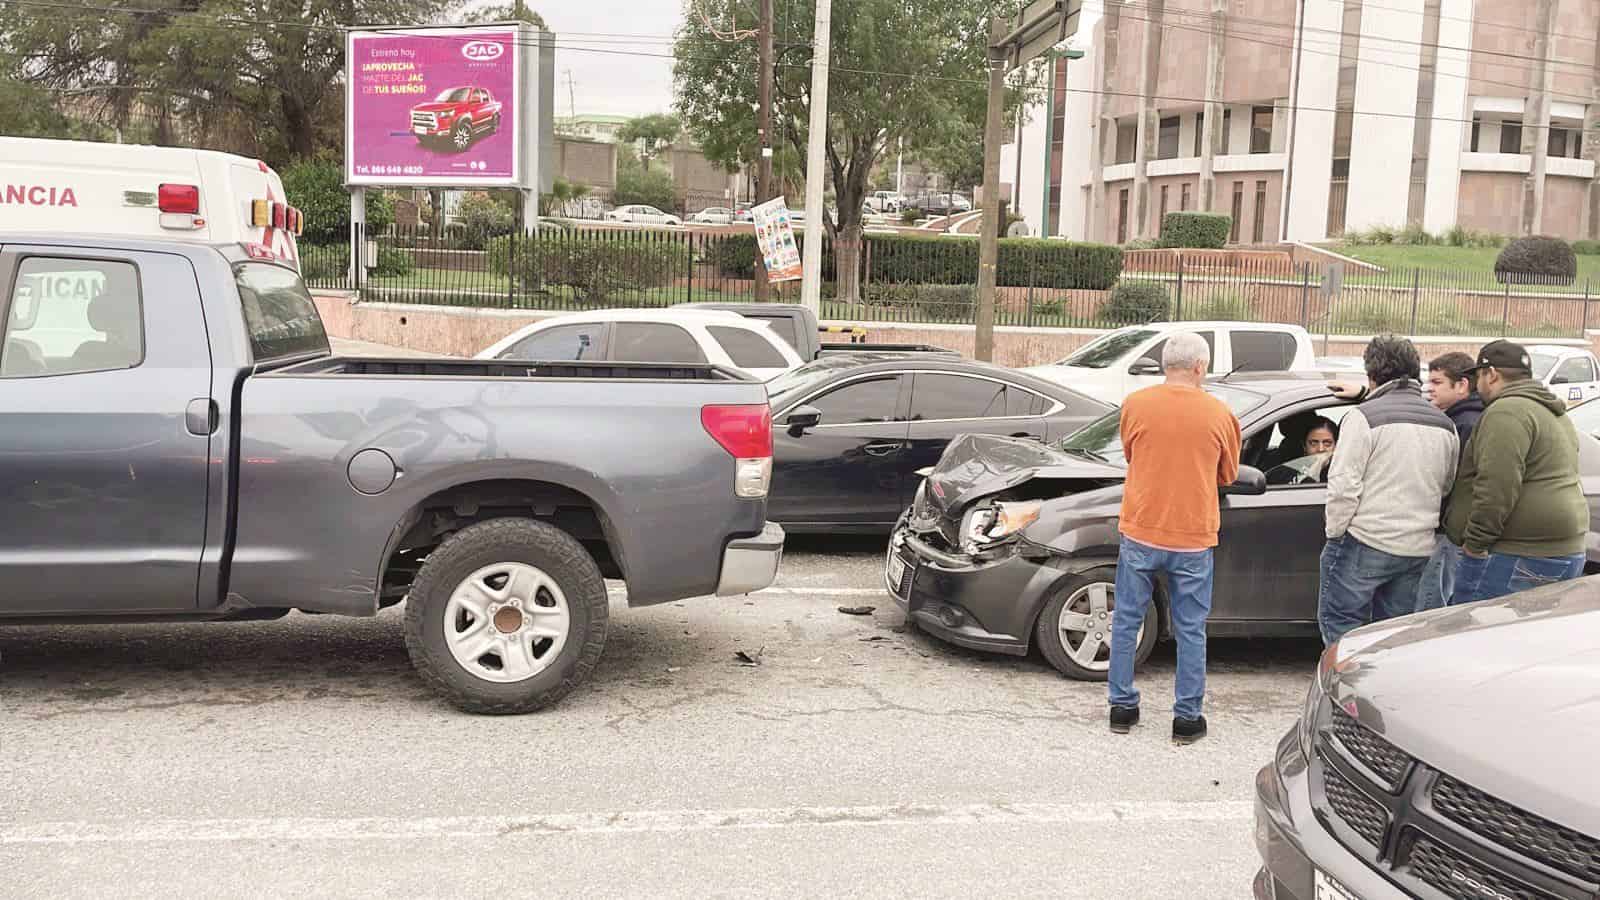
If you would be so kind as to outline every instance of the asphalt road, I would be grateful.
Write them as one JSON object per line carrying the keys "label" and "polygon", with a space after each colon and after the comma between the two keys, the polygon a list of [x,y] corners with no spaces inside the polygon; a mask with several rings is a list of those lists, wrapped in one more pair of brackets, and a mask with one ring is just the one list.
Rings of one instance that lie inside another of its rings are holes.
{"label": "asphalt road", "polygon": [[[1208,703],[1212,737],[1190,748],[1170,744],[1165,713],[1172,686],[1172,649],[1163,646],[1144,675],[1146,724],[1124,738],[1106,732],[1104,686],[1063,680],[1040,661],[969,654],[910,631],[880,585],[876,543],[794,542],[776,589],[743,599],[703,599],[634,611],[618,605],[603,661],[591,682],[553,710],[519,718],[459,715],[432,697],[410,671],[395,610],[369,621],[295,615],[271,624],[22,627],[0,631],[0,891],[6,897],[297,896],[486,896],[497,889],[548,896],[755,897],[773,896],[1215,898],[1247,896],[1256,863],[1250,818],[1253,774],[1294,719],[1318,648],[1309,642],[1213,642]],[[839,605],[876,605],[872,616],[841,615]],[[759,656],[759,666],[740,665],[738,650]]]}

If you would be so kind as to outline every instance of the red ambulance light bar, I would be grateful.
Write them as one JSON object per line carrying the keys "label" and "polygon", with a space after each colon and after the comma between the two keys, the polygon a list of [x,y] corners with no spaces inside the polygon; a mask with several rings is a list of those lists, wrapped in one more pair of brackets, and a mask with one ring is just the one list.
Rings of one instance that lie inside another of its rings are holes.
{"label": "red ambulance light bar", "polygon": [[279,202],[261,199],[252,201],[251,214],[251,226],[264,228],[269,227],[285,230],[297,236],[301,235],[303,228],[303,215],[298,209]]}
{"label": "red ambulance light bar", "polygon": [[162,183],[158,187],[158,209],[163,213],[198,215],[200,210],[198,186],[192,185],[169,184]]}

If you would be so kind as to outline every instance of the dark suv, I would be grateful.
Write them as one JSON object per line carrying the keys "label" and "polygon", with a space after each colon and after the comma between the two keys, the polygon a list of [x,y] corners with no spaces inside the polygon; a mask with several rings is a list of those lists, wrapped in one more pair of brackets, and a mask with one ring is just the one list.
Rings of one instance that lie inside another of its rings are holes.
{"label": "dark suv", "polygon": [[1274,761],[1258,773],[1255,839],[1265,864],[1255,879],[1254,896],[1266,900],[1340,900],[1409,897],[1485,900],[1591,900],[1600,894],[1600,772],[1595,759],[1600,742],[1600,576],[1538,588],[1496,601],[1446,608],[1353,631],[1323,655],[1299,725],[1280,741]]}

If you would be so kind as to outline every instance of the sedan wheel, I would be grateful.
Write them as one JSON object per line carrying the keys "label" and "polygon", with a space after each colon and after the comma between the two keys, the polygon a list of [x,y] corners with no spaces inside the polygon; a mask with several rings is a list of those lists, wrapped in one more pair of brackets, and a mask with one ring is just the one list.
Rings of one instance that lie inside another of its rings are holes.
{"label": "sedan wheel", "polygon": [[[1071,677],[1083,680],[1107,680],[1110,663],[1110,652],[1115,605],[1115,567],[1107,566],[1092,570],[1073,580],[1042,611],[1035,630],[1035,638],[1043,655],[1059,671]],[[1148,614],[1140,628],[1136,642],[1135,665],[1143,664],[1153,650],[1158,630]]]}

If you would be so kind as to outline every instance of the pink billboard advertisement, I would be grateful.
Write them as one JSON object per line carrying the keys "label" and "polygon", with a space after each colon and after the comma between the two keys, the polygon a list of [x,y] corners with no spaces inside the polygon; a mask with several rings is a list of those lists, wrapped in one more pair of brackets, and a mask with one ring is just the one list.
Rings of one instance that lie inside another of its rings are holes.
{"label": "pink billboard advertisement", "polygon": [[471,27],[456,29],[420,29],[353,32],[349,35],[346,155],[349,184],[457,185],[517,185],[521,182],[519,135],[519,79],[521,55],[516,27]]}

